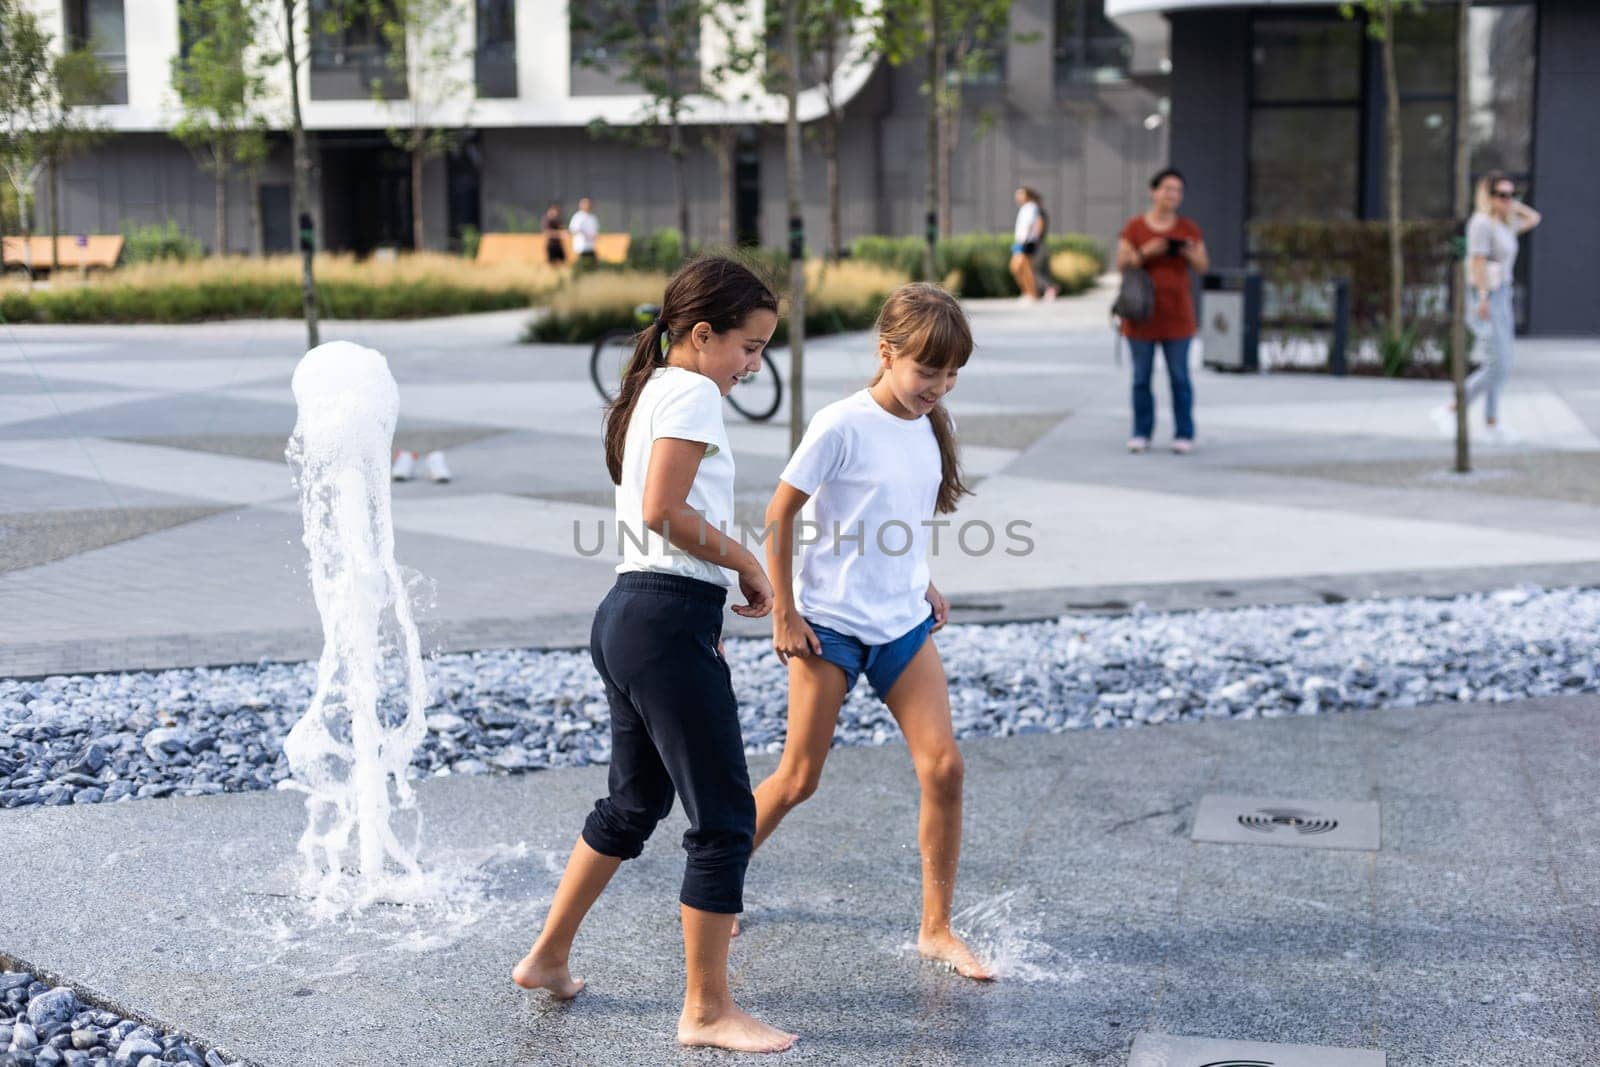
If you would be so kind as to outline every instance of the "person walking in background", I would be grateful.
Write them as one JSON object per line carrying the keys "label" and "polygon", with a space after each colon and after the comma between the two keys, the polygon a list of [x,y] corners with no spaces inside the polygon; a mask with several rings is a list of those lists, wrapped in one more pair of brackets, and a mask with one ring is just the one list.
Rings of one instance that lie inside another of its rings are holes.
{"label": "person walking in background", "polygon": [[[1485,397],[1485,417],[1488,440],[1497,443],[1514,443],[1517,437],[1499,421],[1499,400],[1512,362],[1514,333],[1513,276],[1520,236],[1538,226],[1542,217],[1537,211],[1515,199],[1515,184],[1500,172],[1491,172],[1477,183],[1474,212],[1467,226],[1468,282],[1470,289],[1468,324],[1479,344],[1487,350],[1487,358],[1466,382],[1465,390],[1468,406],[1480,395]],[[1443,431],[1454,432],[1454,404],[1448,404],[1435,411],[1435,420]]]}
{"label": "person walking in background", "polygon": [[1055,300],[1059,293],[1059,288],[1054,279],[1050,264],[1050,253],[1047,246],[1047,240],[1049,232],[1049,220],[1048,213],[1039,194],[1030,187],[1022,187],[1024,191],[1037,207],[1038,211],[1032,239],[1035,245],[1035,253],[1033,263],[1036,286],[1044,300]]}
{"label": "person walking in background", "polygon": [[542,228],[546,241],[546,250],[547,262],[554,267],[565,263],[567,258],[563,239],[562,210],[559,202],[551,202],[542,220]]}
{"label": "person walking in background", "polygon": [[1038,300],[1038,291],[1032,263],[1037,246],[1035,235],[1039,218],[1039,206],[1035,194],[1025,187],[1019,187],[1014,193],[1014,201],[1018,206],[1009,266],[1010,271],[1021,292],[1023,300],[1030,302]]}
{"label": "person walking in background", "polygon": [[1119,237],[1115,264],[1119,270],[1142,269],[1149,273],[1155,293],[1152,316],[1138,323],[1124,319],[1121,332],[1128,338],[1132,357],[1133,434],[1126,444],[1130,452],[1141,453],[1149,448],[1155,425],[1155,406],[1151,386],[1156,349],[1159,344],[1167,367],[1176,424],[1173,451],[1181,455],[1192,451],[1195,433],[1193,418],[1193,393],[1188,364],[1190,345],[1197,330],[1190,271],[1202,275],[1210,266],[1200,226],[1177,213],[1184,196],[1185,182],[1181,172],[1169,166],[1150,179],[1151,205],[1147,211],[1128,220]]}
{"label": "person walking in background", "polygon": [[592,201],[587,196],[579,200],[578,210],[572,216],[567,228],[570,232],[574,251],[580,263],[591,264],[595,262],[596,256],[595,248],[600,229],[597,217],[592,210]]}

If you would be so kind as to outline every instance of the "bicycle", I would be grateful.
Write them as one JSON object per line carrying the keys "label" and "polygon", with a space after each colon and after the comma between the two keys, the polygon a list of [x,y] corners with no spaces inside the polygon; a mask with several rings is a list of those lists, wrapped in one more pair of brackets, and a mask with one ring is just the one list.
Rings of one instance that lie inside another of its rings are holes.
{"label": "bicycle", "polygon": [[[634,310],[638,329],[617,328],[606,332],[594,344],[591,355],[590,372],[593,385],[608,404],[615,399],[624,373],[633,356],[638,333],[649,326],[659,313],[659,306],[643,303]],[[727,395],[727,402],[741,415],[752,422],[766,422],[776,414],[782,403],[783,389],[778,367],[765,349],[762,353],[762,369],[742,379],[734,392]]]}

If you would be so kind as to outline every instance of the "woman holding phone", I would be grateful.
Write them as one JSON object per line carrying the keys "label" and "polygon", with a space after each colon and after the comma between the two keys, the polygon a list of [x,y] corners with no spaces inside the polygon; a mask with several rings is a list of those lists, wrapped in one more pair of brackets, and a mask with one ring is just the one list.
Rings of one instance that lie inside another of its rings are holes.
{"label": "woman holding phone", "polygon": [[1183,200],[1185,181],[1180,171],[1169,167],[1157,173],[1150,181],[1151,205],[1147,211],[1128,220],[1119,236],[1116,260],[1118,270],[1141,268],[1151,276],[1155,294],[1153,314],[1142,322],[1123,321],[1122,332],[1129,340],[1133,366],[1133,433],[1127,444],[1129,452],[1142,453],[1149,449],[1155,425],[1155,406],[1151,387],[1156,347],[1161,346],[1171,387],[1175,425],[1173,451],[1183,455],[1192,451],[1195,432],[1193,421],[1193,392],[1188,365],[1189,347],[1197,330],[1190,271],[1202,275],[1210,266],[1200,227],[1177,211]]}

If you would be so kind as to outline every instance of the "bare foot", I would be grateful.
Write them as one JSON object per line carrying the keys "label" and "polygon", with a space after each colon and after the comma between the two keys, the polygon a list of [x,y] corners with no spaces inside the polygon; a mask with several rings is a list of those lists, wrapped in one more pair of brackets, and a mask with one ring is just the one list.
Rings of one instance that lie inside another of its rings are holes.
{"label": "bare foot", "polygon": [[787,1051],[798,1039],[798,1035],[783,1031],[762,1022],[730,1002],[725,1011],[713,1019],[693,1019],[687,1009],[680,1016],[678,1028],[678,1040],[681,1045],[695,1047],[715,1047],[739,1052],[772,1053]]}
{"label": "bare foot", "polygon": [[918,951],[923,957],[948,966],[962,976],[976,980],[991,981],[998,977],[992,967],[982,962],[966,943],[952,932],[947,931],[941,934],[923,934],[919,936]]}
{"label": "bare foot", "polygon": [[731,930],[730,937],[739,937],[742,930],[741,920],[737,917],[735,917]]}
{"label": "bare foot", "polygon": [[544,989],[556,1000],[570,1000],[584,988],[585,982],[572,977],[566,963],[547,963],[538,959],[535,952],[531,952],[516,965],[512,973],[513,982],[524,989]]}

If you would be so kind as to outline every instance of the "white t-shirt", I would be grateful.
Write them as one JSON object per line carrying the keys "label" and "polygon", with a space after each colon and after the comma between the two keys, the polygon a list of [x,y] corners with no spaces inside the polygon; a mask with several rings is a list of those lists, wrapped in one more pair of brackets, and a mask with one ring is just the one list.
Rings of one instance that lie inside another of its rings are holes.
{"label": "white t-shirt", "polygon": [[735,467],[722,418],[722,396],[711,379],[691,371],[671,366],[655,370],[639,394],[625,437],[621,481],[614,492],[623,560],[616,572],[649,571],[681,575],[724,586],[733,585],[728,571],[669,546],[661,536],[648,530],[643,520],[642,505],[646,475],[654,442],[661,437],[702,442],[707,446],[686,501],[714,527],[737,539],[738,534],[733,524]]}
{"label": "white t-shirt", "polygon": [[[1485,256],[1486,280],[1489,290],[1497,290],[1512,279],[1518,252],[1518,235],[1511,225],[1484,213],[1474,213],[1470,218],[1467,230],[1467,250],[1469,258],[1475,256]],[[1470,287],[1471,277],[1469,265],[1468,280]]]}
{"label": "white t-shirt", "polygon": [[[854,637],[870,646],[888,644],[920,624],[932,611],[925,594],[930,580],[927,553],[942,472],[940,455],[929,418],[902,419],[885,410],[865,389],[821,409],[812,419],[800,445],[781,474],[782,481],[811,496],[801,512],[797,538],[816,541],[800,549],[795,581],[796,607],[805,618]],[[954,532],[940,529],[947,542]]]}
{"label": "white t-shirt", "polygon": [[1039,215],[1039,208],[1037,204],[1030,200],[1020,206],[1018,212],[1014,228],[1014,243],[1025,243],[1032,238],[1032,232]]}
{"label": "white t-shirt", "polygon": [[594,249],[599,227],[597,216],[590,212],[579,209],[571,218],[568,227],[571,234],[574,251],[580,254]]}

